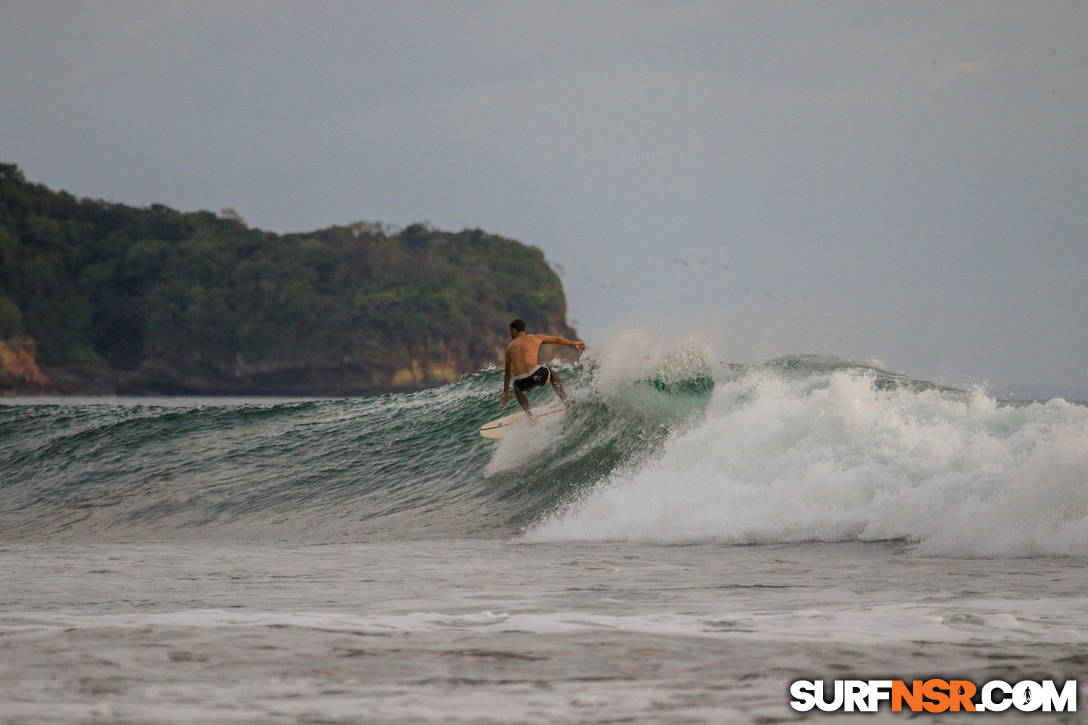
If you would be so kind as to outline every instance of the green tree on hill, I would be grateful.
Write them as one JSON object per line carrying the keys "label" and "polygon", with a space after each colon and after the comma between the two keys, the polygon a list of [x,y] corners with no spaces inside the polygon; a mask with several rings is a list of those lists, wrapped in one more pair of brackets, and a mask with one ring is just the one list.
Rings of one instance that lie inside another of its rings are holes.
{"label": "green tree on hill", "polygon": [[[416,223],[397,233],[378,224],[359,223],[302,234],[279,235],[247,227],[236,213],[222,217],[206,212],[182,213],[162,205],[140,208],[74,197],[27,181],[16,166],[0,163],[0,339],[26,335],[36,341],[40,362],[57,372],[127,373],[147,390],[191,390],[304,392],[323,387],[388,387],[396,371],[416,363],[457,364],[465,371],[493,359],[503,342],[506,322],[521,315],[541,329],[567,330],[562,286],[539,250],[477,229],[452,233]],[[436,348],[444,351],[445,361],[429,360]]]}

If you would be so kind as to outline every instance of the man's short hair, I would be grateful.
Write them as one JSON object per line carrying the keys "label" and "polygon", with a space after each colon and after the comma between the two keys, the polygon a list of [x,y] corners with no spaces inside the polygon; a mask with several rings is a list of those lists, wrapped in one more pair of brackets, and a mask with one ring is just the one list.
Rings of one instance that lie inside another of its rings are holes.
{"label": "man's short hair", "polygon": [[526,323],[521,318],[516,318],[509,325],[510,329],[521,332],[524,332],[526,328]]}

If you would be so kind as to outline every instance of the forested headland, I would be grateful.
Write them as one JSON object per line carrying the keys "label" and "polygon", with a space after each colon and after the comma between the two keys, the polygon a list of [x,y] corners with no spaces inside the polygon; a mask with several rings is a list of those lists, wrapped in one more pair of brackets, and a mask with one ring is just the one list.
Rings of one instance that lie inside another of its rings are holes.
{"label": "forested headland", "polygon": [[0,391],[66,393],[348,395],[420,387],[445,382],[500,360],[510,318],[523,317],[532,330],[571,337],[562,285],[540,250],[475,228],[451,233],[418,223],[396,231],[377,223],[359,223],[296,234],[277,234],[249,227],[234,213],[183,212],[158,204],[145,208],[81,198],[28,181],[15,165],[0,163]]}

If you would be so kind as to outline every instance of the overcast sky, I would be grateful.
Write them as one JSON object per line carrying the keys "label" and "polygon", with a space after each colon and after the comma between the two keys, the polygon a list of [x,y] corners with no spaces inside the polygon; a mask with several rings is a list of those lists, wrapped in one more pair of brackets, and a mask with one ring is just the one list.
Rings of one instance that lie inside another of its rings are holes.
{"label": "overcast sky", "polygon": [[695,334],[711,342],[722,360],[756,362],[780,354],[811,352],[882,361],[903,373],[951,382],[989,381],[997,394],[1012,386],[1088,387],[1088,2],[403,2],[206,2],[1,0],[0,5],[0,160],[19,164],[30,179],[80,195],[139,205],[161,202],[182,210],[235,208],[253,227],[294,232],[367,219],[401,226],[421,220],[452,231],[477,226],[537,246],[562,270],[571,318],[591,345],[632,328],[671,340]]}

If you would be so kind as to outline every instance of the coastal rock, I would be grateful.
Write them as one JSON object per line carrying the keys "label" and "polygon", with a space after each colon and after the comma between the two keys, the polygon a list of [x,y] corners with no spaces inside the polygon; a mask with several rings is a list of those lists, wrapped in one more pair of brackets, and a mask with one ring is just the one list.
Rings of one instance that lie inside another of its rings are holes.
{"label": "coastal rock", "polygon": [[35,347],[33,341],[28,339],[0,340],[0,391],[7,393],[47,392],[53,388],[51,381],[40,369],[35,359]]}

